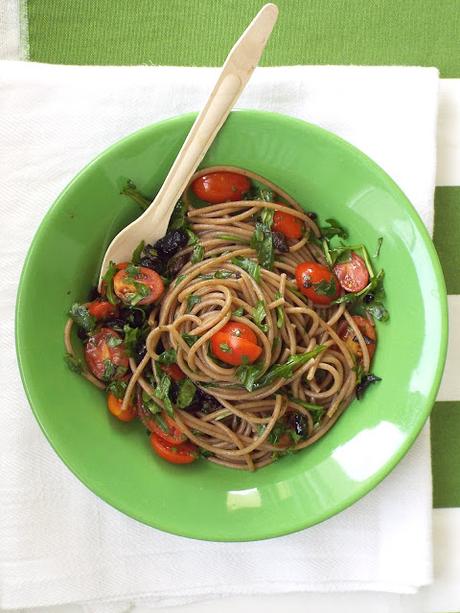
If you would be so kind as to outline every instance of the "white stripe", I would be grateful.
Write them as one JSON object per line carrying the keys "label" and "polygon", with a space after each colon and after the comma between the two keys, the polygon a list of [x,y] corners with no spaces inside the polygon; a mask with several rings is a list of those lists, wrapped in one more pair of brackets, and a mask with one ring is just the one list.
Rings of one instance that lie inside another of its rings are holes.
{"label": "white stripe", "polygon": [[437,168],[436,185],[441,186],[460,186],[460,78],[455,79],[440,79],[440,92],[438,116],[437,157]]}
{"label": "white stripe", "polygon": [[0,59],[9,59],[11,60],[22,58],[20,43],[20,0],[0,0]]}
{"label": "white stripe", "polygon": [[449,322],[449,341],[446,365],[437,400],[442,401],[456,401],[460,400],[460,295],[448,295]]}

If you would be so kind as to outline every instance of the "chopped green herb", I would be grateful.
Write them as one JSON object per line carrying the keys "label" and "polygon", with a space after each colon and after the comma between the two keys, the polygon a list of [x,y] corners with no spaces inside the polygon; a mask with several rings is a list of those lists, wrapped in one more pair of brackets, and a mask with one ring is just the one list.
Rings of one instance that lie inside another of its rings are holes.
{"label": "chopped green herb", "polygon": [[268,208],[264,208],[261,213],[261,220],[262,224],[266,226],[269,230],[272,227],[275,210],[273,209]]}
{"label": "chopped green herb", "polygon": [[129,279],[133,279],[137,278],[140,274],[140,270],[139,266],[132,264],[134,263],[129,263],[127,267],[125,269],[126,278]]}
{"label": "chopped green herb", "polygon": [[177,401],[179,408],[185,408],[189,406],[193,401],[196,391],[196,387],[190,379],[186,378],[179,381],[179,391]]}
{"label": "chopped green herb", "polygon": [[128,356],[132,357],[134,355],[136,346],[142,335],[142,328],[132,328],[126,323],[123,328],[124,338],[124,343]]}
{"label": "chopped green herb", "polygon": [[184,333],[181,335],[184,341],[191,347],[200,337],[196,335],[192,335],[187,333]]}
{"label": "chopped green herb", "polygon": [[137,305],[140,302],[146,297],[150,295],[151,291],[148,286],[140,282],[134,281],[133,284],[135,288],[135,292],[131,294],[126,294],[126,296],[129,300],[130,304],[133,306]]}
{"label": "chopped green herb", "polygon": [[232,313],[233,315],[238,317],[242,317],[244,313],[244,309],[243,307],[239,307]]}
{"label": "chopped green herb", "polygon": [[168,227],[168,232],[172,230],[178,229],[182,229],[187,226],[187,219],[186,215],[187,211],[186,204],[180,199],[176,204],[171,217]]}
{"label": "chopped green herb", "polygon": [[121,399],[124,397],[127,387],[127,382],[119,380],[114,380],[108,385],[106,389],[107,391],[112,393],[117,399]]}
{"label": "chopped green herb", "polygon": [[161,353],[157,359],[157,363],[164,365],[170,365],[176,363],[177,358],[175,349],[171,348]]}
{"label": "chopped green herb", "polygon": [[389,319],[389,315],[388,311],[385,307],[381,302],[374,301],[374,302],[364,305],[364,309],[370,313],[377,320],[385,322]]}
{"label": "chopped green herb", "polygon": [[345,228],[340,225],[338,221],[333,218],[326,219],[326,221],[330,226],[320,227],[320,231],[322,236],[328,239],[330,239],[335,236],[343,238],[348,238],[348,233]]}
{"label": "chopped green herb", "polygon": [[161,412],[162,408],[158,405],[152,397],[143,390],[142,391],[142,401],[144,405],[152,414],[156,414]]}
{"label": "chopped green herb", "polygon": [[175,283],[175,287],[182,281],[186,278],[186,275],[184,274],[180,274],[176,279]]}
{"label": "chopped green herb", "polygon": [[199,278],[203,280],[218,279],[224,279],[228,278],[235,277],[235,273],[231,271],[225,270],[219,270],[213,273],[208,273],[200,275]]}
{"label": "chopped green herb", "polygon": [[318,425],[321,420],[322,416],[324,415],[325,409],[323,406],[307,402],[299,399],[289,395],[289,399],[297,404],[298,404],[310,412],[313,418],[313,422],[314,426]]}
{"label": "chopped green herb", "polygon": [[116,374],[117,370],[117,368],[115,364],[109,359],[104,359],[103,362],[104,367],[104,371],[102,377],[103,381],[107,382],[111,381]]}
{"label": "chopped green herb", "polygon": [[142,240],[133,252],[131,260],[133,264],[138,265],[145,245],[145,241]]}
{"label": "chopped green herb", "polygon": [[96,323],[95,317],[91,316],[86,306],[82,304],[74,303],[69,311],[69,315],[74,322],[80,327],[87,332],[90,332],[95,329]]}
{"label": "chopped green herb", "polygon": [[247,390],[251,392],[254,388],[257,380],[260,376],[262,372],[262,366],[255,364],[250,365],[248,364],[243,364],[237,368],[236,373],[237,377],[241,383]]}
{"label": "chopped green herb", "polygon": [[219,346],[219,348],[223,351],[227,353],[231,352],[231,350],[230,346],[226,343],[220,343]]}
{"label": "chopped green herb", "polygon": [[122,344],[123,340],[117,336],[113,334],[109,334],[107,337],[107,345],[112,348],[116,347]]}
{"label": "chopped green herb", "polygon": [[134,183],[130,180],[128,180],[125,186],[120,193],[130,198],[139,205],[144,212],[150,205],[152,200],[146,197],[139,191]]}
{"label": "chopped green herb", "polygon": [[262,200],[266,202],[273,202],[275,196],[273,191],[267,188],[259,186],[253,186],[247,193],[244,198],[246,200]]}
{"label": "chopped green herb", "polygon": [[194,264],[199,262],[203,260],[204,256],[204,251],[205,253],[204,246],[200,243],[196,243],[193,249],[191,259],[191,263]]}
{"label": "chopped green herb", "polygon": [[190,312],[195,305],[201,302],[202,299],[201,296],[192,294],[187,297],[187,313]]}
{"label": "chopped green herb", "polygon": [[203,458],[206,458],[214,456],[215,455],[211,452],[205,449],[201,448],[199,448],[199,456]]}
{"label": "chopped green herb", "polygon": [[263,322],[266,317],[266,312],[265,303],[263,300],[259,300],[256,304],[252,311],[252,318],[255,324],[264,332],[268,332],[268,325],[263,323]]}
{"label": "chopped green herb", "polygon": [[[284,325],[285,319],[285,314],[283,305],[280,305],[276,307],[277,320],[277,328],[281,329]],[[275,296],[275,300],[281,299],[282,295],[280,291],[276,291]]]}
{"label": "chopped green herb", "polygon": [[239,267],[245,271],[251,276],[252,276],[257,283],[261,283],[261,273],[259,264],[253,260],[245,257],[237,256],[239,257],[234,257],[230,260],[234,265]]}
{"label": "chopped green herb", "polygon": [[259,379],[255,385],[258,388],[269,385],[279,379],[289,379],[293,374],[294,368],[302,366],[321,353],[326,347],[323,345],[317,345],[312,351],[301,354],[291,355],[286,362],[278,364],[273,364],[267,372]]}
{"label": "chopped green herb", "polygon": [[169,429],[161,414],[162,413],[156,412],[154,414],[154,419],[157,424],[164,433],[169,433]]}
{"label": "chopped green herb", "polygon": [[260,266],[268,270],[273,270],[274,258],[273,235],[269,227],[262,223],[257,222],[250,243],[251,248],[255,249]]}
{"label": "chopped green herb", "polygon": [[217,237],[218,239],[227,241],[240,243],[249,245],[250,241],[240,236],[231,234],[218,234]]}
{"label": "chopped green herb", "polygon": [[318,283],[312,284],[314,288],[315,293],[319,295],[325,295],[323,296],[333,297],[337,295],[337,286],[336,281],[334,276],[332,275],[329,282],[323,279]]}
{"label": "chopped green herb", "polygon": [[156,397],[163,401],[166,412],[172,417],[174,413],[172,403],[169,397],[169,393],[171,385],[171,380],[167,374],[161,371],[161,373],[158,384],[154,392]]}
{"label": "chopped green herb", "polygon": [[370,385],[382,380],[381,378],[371,373],[367,373],[362,376],[360,381],[356,387],[356,396],[358,400],[362,399],[363,395]]}
{"label": "chopped green herb", "polygon": [[75,357],[68,353],[66,353],[64,357],[64,359],[69,369],[73,372],[79,374],[80,374],[84,371],[83,365],[81,360]]}

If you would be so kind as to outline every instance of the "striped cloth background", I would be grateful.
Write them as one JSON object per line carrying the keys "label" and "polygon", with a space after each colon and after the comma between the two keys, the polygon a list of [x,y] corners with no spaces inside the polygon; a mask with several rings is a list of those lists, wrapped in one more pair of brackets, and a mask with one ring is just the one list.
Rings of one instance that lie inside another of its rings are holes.
{"label": "striped cloth background", "polygon": [[[434,241],[443,266],[449,297],[450,333],[447,365],[441,389],[432,416],[432,454],[434,494],[435,570],[443,569],[444,577],[460,585],[460,552],[451,544],[457,542],[460,550],[460,164],[460,0],[277,0],[280,10],[280,18],[263,57],[262,65],[327,64],[403,65],[437,66],[441,76]],[[0,38],[0,57],[63,64],[125,64],[220,65],[233,43],[263,3],[258,0],[0,0],[0,22],[9,34]],[[426,610],[443,610],[443,597],[450,590],[438,584],[435,608]],[[452,598],[456,599],[455,609],[460,610],[460,587],[457,595],[450,594],[451,600],[444,598],[446,610],[453,611]]]}

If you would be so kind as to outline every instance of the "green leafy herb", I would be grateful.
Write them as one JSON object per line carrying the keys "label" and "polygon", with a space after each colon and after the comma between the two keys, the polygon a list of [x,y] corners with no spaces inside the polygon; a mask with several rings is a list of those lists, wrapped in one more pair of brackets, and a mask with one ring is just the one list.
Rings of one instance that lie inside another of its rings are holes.
{"label": "green leafy herb", "polygon": [[95,317],[91,316],[86,306],[82,304],[74,303],[69,311],[69,315],[76,324],[88,333],[95,329],[96,323]]}
{"label": "green leafy herb", "polygon": [[231,350],[230,346],[226,343],[220,343],[219,346],[219,348],[223,351],[228,353],[232,351]]}
{"label": "green leafy herb", "polygon": [[214,456],[215,455],[211,452],[205,449],[201,448],[199,448],[199,456],[202,458],[206,458]]}
{"label": "green leafy herb", "polygon": [[187,208],[185,202],[180,199],[176,204],[171,217],[168,227],[168,232],[172,230],[178,229],[182,229],[187,226],[187,216],[186,218]]}
{"label": "green leafy herb", "polygon": [[242,307],[238,307],[234,312],[233,310],[233,315],[238,317],[242,317],[244,313],[244,308]]}
{"label": "green leafy herb", "polygon": [[274,192],[267,188],[259,186],[253,186],[247,193],[244,198],[246,200],[262,200],[266,202],[273,202],[275,197]]}
{"label": "green leafy herb", "polygon": [[[277,320],[277,325],[278,329],[280,329],[284,326],[285,318],[285,314],[283,305],[280,305],[276,307]],[[275,300],[281,299],[282,295],[280,291],[276,291],[275,296]]]}
{"label": "green leafy herb", "polygon": [[134,355],[136,346],[142,335],[142,328],[132,328],[126,323],[123,328],[124,336],[124,343],[128,356],[132,357]]}
{"label": "green leafy herb", "polygon": [[192,335],[187,333],[184,333],[181,335],[184,341],[191,347],[200,337],[196,335]]}
{"label": "green leafy herb", "polygon": [[277,421],[273,427],[268,437],[268,441],[273,445],[277,445],[279,443],[280,439],[287,429],[286,424],[281,421]]}
{"label": "green leafy herb", "polygon": [[313,418],[313,423],[315,427],[319,424],[326,409],[323,406],[310,403],[294,397],[289,395],[290,400],[295,403],[298,404],[310,412]]}
{"label": "green leafy herb", "polygon": [[362,376],[360,381],[356,387],[356,396],[358,400],[362,399],[363,395],[370,385],[382,380],[381,378],[371,373],[367,373]]}
{"label": "green leafy herb", "polygon": [[262,224],[266,226],[269,230],[272,227],[275,210],[273,209],[268,208],[264,208],[263,210],[262,208],[261,216],[260,214]]}
{"label": "green leafy herb", "polygon": [[154,392],[156,397],[163,401],[164,406],[167,413],[172,417],[174,413],[172,403],[169,397],[169,393],[171,385],[171,380],[167,374],[162,371],[159,378],[159,382]]}
{"label": "green leafy herb", "polygon": [[323,279],[318,283],[312,284],[314,288],[315,293],[319,295],[323,295],[325,296],[332,297],[337,295],[337,286],[334,275],[332,275],[329,282]]}
{"label": "green leafy herb", "polygon": [[139,266],[132,264],[134,263],[129,263],[127,267],[125,269],[126,278],[129,279],[136,279],[140,274],[140,270]]}
{"label": "green leafy herb", "polygon": [[131,260],[133,264],[138,265],[140,261],[141,255],[144,249],[145,243],[146,242],[142,240],[133,252]]}
{"label": "green leafy herb", "polygon": [[71,371],[75,373],[80,374],[82,373],[84,369],[83,366],[82,361],[69,353],[65,353],[64,359],[68,367]]}
{"label": "green leafy herb", "polygon": [[179,391],[177,401],[177,405],[181,408],[185,408],[189,406],[193,401],[196,391],[196,387],[190,379],[186,378],[179,381]]}
{"label": "green leafy herb", "polygon": [[157,363],[164,365],[170,365],[176,363],[177,357],[175,349],[171,348],[161,353],[157,359]]}
{"label": "green leafy herb", "polygon": [[185,279],[187,275],[184,274],[180,274],[176,279],[175,283],[175,287],[182,281]]}
{"label": "green leafy herb", "polygon": [[376,258],[378,258],[379,257],[383,241],[383,237],[379,237],[377,241],[377,244],[376,251],[373,257]]}
{"label": "green leafy herb", "polygon": [[286,362],[272,365],[268,371],[255,383],[255,387],[259,388],[270,384],[279,379],[289,379],[293,374],[295,368],[302,366],[321,353],[325,349],[325,345],[317,345],[312,351],[301,354],[291,355]]}
{"label": "green leafy herb", "polygon": [[364,309],[372,315],[376,319],[384,322],[389,319],[389,315],[388,311],[385,307],[381,302],[374,301],[372,303],[364,305]]}
{"label": "green leafy herb", "polygon": [[268,332],[268,325],[263,323],[266,318],[266,312],[265,303],[263,300],[259,300],[256,304],[252,311],[252,318],[255,324],[264,332]]}
{"label": "green leafy herb", "polygon": [[123,340],[114,334],[111,334],[107,336],[107,345],[112,348],[116,347],[122,344]]}
{"label": "green leafy herb", "polygon": [[238,256],[232,258],[231,261],[234,265],[239,267],[245,271],[254,278],[257,283],[261,283],[261,273],[259,264],[253,260],[245,257]]}
{"label": "green leafy herb", "polygon": [[220,279],[225,279],[233,277],[235,277],[235,273],[231,271],[225,270],[219,270],[213,273],[208,273],[200,275],[199,278],[203,280]]}
{"label": "green leafy herb", "polygon": [[142,401],[144,405],[152,414],[156,414],[161,412],[162,408],[156,403],[152,397],[143,390],[142,391]]}
{"label": "green leafy herb", "polygon": [[161,414],[162,413],[156,412],[154,414],[154,419],[160,428],[164,433],[169,433],[169,429]]}
{"label": "green leafy herb", "polygon": [[257,222],[255,228],[254,232],[251,238],[250,246],[256,251],[259,265],[268,270],[273,270],[274,260],[273,235],[269,227],[263,223]]}
{"label": "green leafy herb", "polygon": [[106,387],[107,391],[112,393],[117,399],[121,399],[124,397],[127,387],[127,382],[119,380],[114,380]]}
{"label": "green leafy herb", "polygon": [[107,382],[111,381],[114,377],[117,371],[117,368],[115,364],[109,359],[104,359],[103,362],[104,367],[104,371],[102,377],[103,380]]}
{"label": "green leafy herb", "polygon": [[251,392],[255,387],[256,381],[260,376],[262,372],[262,366],[255,364],[250,365],[248,364],[243,364],[236,369],[236,375],[241,383],[247,390]]}
{"label": "green leafy herb", "polygon": [[190,312],[195,305],[201,302],[202,299],[201,296],[192,294],[187,297],[187,312]]}
{"label": "green leafy herb", "polygon": [[321,235],[325,238],[330,239],[335,236],[343,238],[348,238],[348,233],[346,229],[341,226],[338,221],[333,218],[330,218],[325,221],[330,225],[320,228]]}
{"label": "green leafy herb", "polygon": [[216,238],[227,241],[245,244],[249,245],[250,241],[241,237],[241,236],[230,234],[218,234]]}
{"label": "green leafy herb", "polygon": [[128,180],[125,186],[120,193],[130,198],[139,205],[142,210],[146,210],[151,203],[151,199],[146,197],[139,191],[134,183],[130,180]]}
{"label": "green leafy herb", "polygon": [[204,246],[200,243],[196,243],[194,246],[192,253],[191,259],[191,263],[194,264],[199,262],[203,260],[205,249],[204,251]]}

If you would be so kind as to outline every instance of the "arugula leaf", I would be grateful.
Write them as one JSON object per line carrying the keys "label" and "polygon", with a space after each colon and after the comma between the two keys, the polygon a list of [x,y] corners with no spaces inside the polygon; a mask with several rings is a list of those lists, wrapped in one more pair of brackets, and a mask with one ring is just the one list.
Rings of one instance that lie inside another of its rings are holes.
{"label": "arugula leaf", "polygon": [[186,378],[179,381],[179,391],[177,401],[179,408],[185,408],[189,406],[193,401],[196,391],[196,387],[190,379]]}
{"label": "arugula leaf", "polygon": [[196,335],[192,335],[188,333],[184,333],[181,335],[184,341],[191,347],[200,337]]}
{"label": "arugula leaf", "polygon": [[141,338],[142,334],[142,328],[133,328],[126,323],[123,328],[124,338],[124,342],[127,354],[130,358],[134,355],[135,349],[138,342]]}
{"label": "arugula leaf", "polygon": [[151,291],[148,286],[142,283],[135,281],[133,283],[136,291],[132,294],[125,294],[129,299],[130,305],[134,306],[138,304],[142,299],[150,295]]}
{"label": "arugula leaf", "polygon": [[268,371],[255,383],[255,387],[258,388],[269,385],[278,379],[289,379],[293,374],[294,368],[302,366],[321,353],[326,347],[323,345],[317,345],[312,351],[300,354],[291,355],[286,362],[272,365]]}
{"label": "arugula leaf", "polygon": [[261,283],[261,273],[259,264],[253,260],[242,256],[238,256],[231,259],[231,263],[241,268],[254,278],[257,283]]}
{"label": "arugula leaf", "polygon": [[145,241],[142,240],[133,252],[131,260],[134,265],[138,265],[143,251],[145,246]]}
{"label": "arugula leaf", "polygon": [[187,297],[187,313],[190,312],[195,305],[201,302],[202,298],[198,295],[197,295],[192,294]]}
{"label": "arugula leaf", "polygon": [[150,395],[145,392],[145,390],[142,390],[142,401],[145,407],[154,415],[161,412],[162,408],[158,405]]}
{"label": "arugula leaf", "polygon": [[137,188],[132,180],[128,179],[127,183],[120,193],[130,198],[139,205],[142,210],[144,211],[150,206],[151,200],[143,195]]}
{"label": "arugula leaf", "polygon": [[243,386],[250,392],[255,388],[256,381],[261,374],[262,370],[261,366],[256,364],[248,365],[243,364],[237,368],[235,373],[237,377]]}
{"label": "arugula leaf", "polygon": [[269,230],[272,227],[275,210],[273,209],[267,208],[263,208],[260,216],[262,224],[266,226]]}
{"label": "arugula leaf", "polygon": [[321,235],[325,238],[330,239],[335,236],[338,236],[342,238],[348,238],[348,233],[346,229],[341,226],[339,222],[333,218],[325,219],[329,226],[321,227],[320,228]]}
{"label": "arugula leaf", "polygon": [[231,352],[231,350],[230,346],[226,343],[220,343],[219,346],[220,349],[225,352]]}
{"label": "arugula leaf", "polygon": [[235,277],[235,273],[231,271],[225,270],[219,270],[213,273],[208,273],[200,275],[199,278],[203,280],[218,279],[224,279],[228,278]]}
{"label": "arugula leaf", "polygon": [[176,363],[177,358],[175,349],[171,348],[166,351],[162,352],[157,359],[156,362],[163,365],[170,365]]}
{"label": "arugula leaf", "polygon": [[176,279],[175,283],[175,287],[182,281],[185,279],[187,275],[184,274],[180,274]]}
{"label": "arugula leaf", "polygon": [[92,316],[90,314],[87,307],[84,304],[74,303],[70,309],[68,314],[75,323],[80,327],[87,332],[91,332],[95,328],[96,324],[96,319]]}
{"label": "arugula leaf", "polygon": [[111,261],[107,270],[103,277],[103,281],[105,282],[106,291],[106,295],[108,300],[111,304],[116,304],[118,301],[113,289],[113,279],[115,275],[118,271],[118,269],[115,263]]}
{"label": "arugula leaf", "polygon": [[287,429],[286,424],[281,421],[276,421],[268,437],[267,441],[273,445],[277,445],[279,443],[280,439]]}
{"label": "arugula leaf", "polygon": [[273,191],[267,188],[259,186],[253,186],[247,193],[244,198],[246,200],[262,200],[268,202],[274,202],[275,195]]}
{"label": "arugula leaf", "polygon": [[238,307],[232,314],[238,317],[242,317],[244,313],[244,308],[242,307]]}
{"label": "arugula leaf", "polygon": [[373,257],[376,258],[378,258],[380,254],[380,252],[382,245],[383,241],[383,237],[379,237],[377,241],[377,244],[376,251]]}
{"label": "arugula leaf", "polygon": [[127,387],[127,382],[119,380],[114,380],[108,385],[106,389],[107,391],[112,393],[117,399],[121,399],[124,397]]}
{"label": "arugula leaf", "polygon": [[264,332],[268,332],[268,324],[262,323],[266,317],[266,312],[265,303],[263,300],[259,300],[256,304],[252,311],[252,318],[255,324]]}
{"label": "arugula leaf", "polygon": [[160,412],[155,412],[153,416],[155,421],[163,432],[165,433],[169,433],[169,429]]}
{"label": "arugula leaf", "polygon": [[356,387],[356,396],[358,400],[361,400],[365,392],[371,384],[373,384],[382,380],[381,378],[371,373],[367,373],[362,376],[360,381]]}
{"label": "arugula leaf", "polygon": [[107,382],[111,381],[116,374],[117,372],[117,368],[115,364],[109,359],[104,359],[103,362],[104,367],[104,371],[102,377],[103,381]]}
{"label": "arugula leaf", "polygon": [[186,214],[187,212],[187,208],[185,202],[180,199],[176,204],[171,217],[168,227],[168,232],[172,230],[179,229],[183,229],[188,226]]}
{"label": "arugula leaf", "polygon": [[204,251],[205,253],[204,246],[200,243],[196,243],[193,249],[191,259],[191,263],[194,264],[199,262],[203,260],[204,256]]}
{"label": "arugula leaf", "polygon": [[331,297],[335,296],[337,293],[337,286],[334,275],[332,275],[329,282],[323,279],[318,283],[314,283],[312,284],[314,288],[316,294]]}
{"label": "arugula leaf", "polygon": [[64,360],[71,371],[78,374],[80,374],[84,371],[82,360],[73,356],[69,353],[64,354]]}
{"label": "arugula leaf", "polygon": [[258,222],[257,221],[254,232],[251,238],[250,245],[256,251],[259,264],[264,268],[271,270],[273,270],[274,260],[273,236],[269,227],[262,223]]}
{"label": "arugula leaf", "polygon": [[218,234],[217,237],[218,238],[222,240],[245,244],[249,245],[250,241],[242,238],[241,236],[230,234]]}
{"label": "arugula leaf", "polygon": [[116,347],[122,344],[123,340],[117,336],[113,335],[115,334],[111,334],[107,336],[107,345],[112,348]]}
{"label": "arugula leaf", "polygon": [[297,404],[298,404],[307,410],[312,414],[314,427],[318,425],[326,409],[322,406],[307,402],[289,395],[289,399]]}
{"label": "arugula leaf", "polygon": [[163,401],[166,412],[171,416],[175,413],[169,395],[171,384],[171,380],[167,374],[161,371],[159,382],[156,388],[154,393],[156,397]]}
{"label": "arugula leaf", "polygon": [[388,321],[389,317],[388,311],[382,303],[377,301],[375,301],[364,305],[365,310],[367,311],[376,319],[383,322]]}
{"label": "arugula leaf", "polygon": [[[280,330],[283,326],[285,321],[285,314],[284,310],[283,305],[280,305],[276,307],[277,319],[277,326]],[[280,291],[276,291],[275,296],[275,300],[282,298],[282,295]]]}

